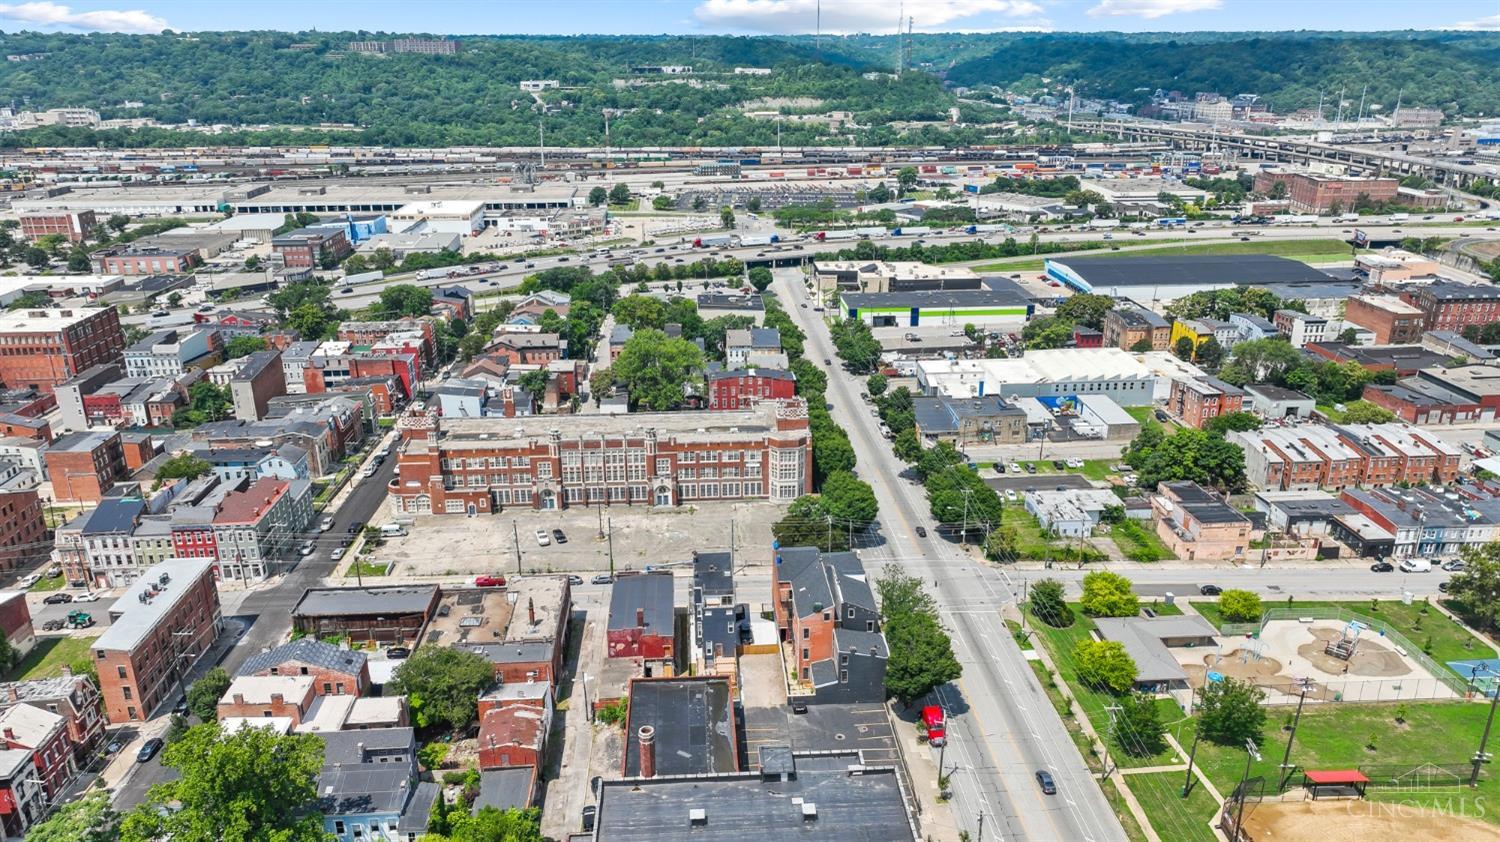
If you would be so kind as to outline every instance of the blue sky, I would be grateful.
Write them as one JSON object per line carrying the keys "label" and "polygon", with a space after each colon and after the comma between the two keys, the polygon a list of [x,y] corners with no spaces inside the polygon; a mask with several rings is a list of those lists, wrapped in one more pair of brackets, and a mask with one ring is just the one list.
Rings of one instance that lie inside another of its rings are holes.
{"label": "blue sky", "polygon": [[[516,0],[450,2],[442,0],[172,0],[18,0],[0,3],[0,30],[155,32],[165,27],[181,31],[239,29],[420,31],[459,34],[537,33],[552,34],[705,34],[810,33],[815,29],[819,0]],[[1493,0],[1054,0],[903,0],[833,0],[820,1],[823,32],[892,32],[903,7],[920,31],[986,31],[1016,29],[1081,31],[1461,29],[1500,31],[1500,4]]]}

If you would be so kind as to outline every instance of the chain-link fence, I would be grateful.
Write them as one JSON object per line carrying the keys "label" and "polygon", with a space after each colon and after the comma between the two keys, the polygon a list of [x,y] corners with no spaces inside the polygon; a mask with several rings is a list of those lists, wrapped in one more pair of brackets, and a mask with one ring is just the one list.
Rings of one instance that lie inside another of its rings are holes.
{"label": "chain-link fence", "polygon": [[[1266,625],[1273,621],[1299,621],[1305,618],[1359,623],[1372,632],[1385,638],[1403,655],[1417,662],[1439,684],[1445,687],[1452,695],[1462,697],[1472,690],[1466,681],[1450,669],[1434,660],[1386,621],[1335,606],[1294,607],[1287,608],[1270,608],[1263,616],[1257,633],[1263,632]],[[1344,701],[1381,701],[1402,698],[1447,698],[1449,694],[1390,694],[1388,698],[1363,698],[1369,694],[1353,686],[1362,682],[1346,682]],[[1409,684],[1422,685],[1428,679],[1417,679],[1412,682],[1399,682],[1403,685]],[[1392,682],[1387,680],[1375,683],[1389,686]],[[1352,692],[1362,698],[1347,698]]]}

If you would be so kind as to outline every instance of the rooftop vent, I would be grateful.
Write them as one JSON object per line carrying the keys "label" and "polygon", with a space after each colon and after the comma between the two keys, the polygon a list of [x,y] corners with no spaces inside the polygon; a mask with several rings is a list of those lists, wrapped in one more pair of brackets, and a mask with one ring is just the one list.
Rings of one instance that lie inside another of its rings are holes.
{"label": "rooftop vent", "polygon": [[706,810],[701,808],[694,808],[689,810],[690,826],[707,826],[707,817]]}
{"label": "rooftop vent", "polygon": [[814,821],[818,818],[816,803],[804,801],[801,806],[801,813],[804,821]]}

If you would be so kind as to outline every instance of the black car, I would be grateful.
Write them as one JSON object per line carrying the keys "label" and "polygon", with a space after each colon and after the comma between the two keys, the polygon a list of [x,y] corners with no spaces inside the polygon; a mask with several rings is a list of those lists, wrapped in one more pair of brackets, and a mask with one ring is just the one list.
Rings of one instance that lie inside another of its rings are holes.
{"label": "black car", "polygon": [[160,738],[151,738],[144,743],[138,753],[136,762],[143,763],[150,761],[162,747],[165,742]]}
{"label": "black car", "polygon": [[1060,471],[1065,470],[1067,466],[1064,460],[1053,459],[1051,464],[1055,469]]}
{"label": "black car", "polygon": [[1387,561],[1379,561],[1370,565],[1370,570],[1373,572],[1384,573],[1393,572],[1395,568],[1393,564]]}
{"label": "black car", "polygon": [[564,544],[569,541],[563,531],[559,528],[554,528],[552,531],[552,536],[555,543],[560,544]]}
{"label": "black car", "polygon": [[356,521],[349,524],[346,531],[351,535],[358,534],[365,524],[361,521]]}
{"label": "black car", "polygon": [[808,707],[806,703],[807,702],[797,701],[791,703],[792,712],[799,715],[808,713]]}
{"label": "black car", "polygon": [[825,365],[829,365],[830,366],[832,365],[831,360],[831,358],[824,357],[824,361]]}
{"label": "black car", "polygon": [[185,715],[189,712],[188,701],[186,695],[178,699],[172,710],[173,714]]}
{"label": "black car", "polygon": [[1438,584],[1438,588],[1441,593],[1449,593],[1451,584],[1449,580],[1444,580]]}
{"label": "black car", "polygon": [[1221,586],[1209,584],[1200,586],[1200,594],[1204,596],[1219,596],[1222,592]]}
{"label": "black car", "polygon": [[917,526],[915,530],[918,537],[925,538],[927,537],[927,530],[922,526]]}
{"label": "black car", "polygon": [[582,830],[585,832],[592,832],[594,828],[596,819],[597,809],[596,805],[586,805],[582,810]]}
{"label": "black car", "polygon": [[73,596],[66,593],[58,592],[49,595],[43,600],[44,604],[49,605],[72,603]]}
{"label": "black car", "polygon": [[411,651],[408,647],[389,647],[386,652],[388,658],[394,660],[399,660],[404,659],[410,656]]}
{"label": "black car", "polygon": [[1038,770],[1035,774],[1036,779],[1041,788],[1042,792],[1047,795],[1055,795],[1057,792],[1056,784],[1050,773],[1044,770]]}
{"label": "black car", "polygon": [[1157,421],[1165,423],[1169,420],[1169,416],[1162,410],[1155,410],[1154,415]]}

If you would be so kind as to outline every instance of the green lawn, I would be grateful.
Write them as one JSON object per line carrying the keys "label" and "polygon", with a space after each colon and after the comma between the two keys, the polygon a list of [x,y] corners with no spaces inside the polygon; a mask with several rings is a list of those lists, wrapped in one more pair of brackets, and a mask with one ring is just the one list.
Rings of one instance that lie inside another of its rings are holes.
{"label": "green lawn", "polygon": [[1007,502],[1004,506],[1002,520],[1005,526],[1017,529],[1017,554],[1020,559],[1043,560],[1053,557],[1062,546],[1059,542],[1044,535],[1036,518],[1025,509],[1023,504]]}
{"label": "green lawn", "polygon": [[1155,422],[1154,412],[1155,408],[1152,406],[1137,406],[1135,407],[1122,407],[1127,413],[1144,426],[1151,422]]}
{"label": "green lawn", "polygon": [[[1403,705],[1369,704],[1308,705],[1304,711],[1290,760],[1298,769],[1340,769],[1386,765],[1399,770],[1428,763],[1444,766],[1465,764],[1478,745],[1488,709],[1485,705],[1462,702],[1412,703]],[[1226,796],[1244,773],[1246,754],[1242,747],[1224,747],[1201,741],[1198,750],[1198,763]],[[1292,710],[1284,706],[1271,709],[1261,750],[1262,759],[1251,763],[1251,776],[1265,775],[1268,785],[1273,787],[1288,737],[1282,726]],[[1456,791],[1471,792],[1456,781],[1454,787],[1433,792],[1402,790],[1401,799],[1438,801],[1450,797]],[[1487,769],[1473,794],[1491,800],[1500,797],[1500,781]],[[1187,746],[1193,738],[1193,722],[1185,722],[1175,736]],[[1500,814],[1487,810],[1484,820],[1500,824]],[[1395,723],[1394,713],[1404,706],[1405,724]],[[1290,787],[1301,779],[1294,774]]]}
{"label": "green lawn", "polygon": [[1127,558],[1135,561],[1148,562],[1172,559],[1176,557],[1156,533],[1150,524],[1143,525],[1135,521],[1128,520],[1112,527],[1109,532],[1109,538],[1117,545]]}
{"label": "green lawn", "polygon": [[7,675],[7,680],[23,680],[56,676],[61,674],[62,668],[74,662],[88,658],[91,646],[98,637],[70,637],[47,636],[39,637],[36,644],[23,660]]}
{"label": "green lawn", "polygon": [[[1304,262],[1323,262],[1353,258],[1349,243],[1334,239],[1275,239],[1253,238],[1248,242],[1200,242],[1188,239],[1167,242],[1146,240],[1131,237],[1127,239],[1117,239],[1114,244],[1121,246],[1118,257],[1150,257],[1185,254],[1210,255],[1270,254]],[[1016,257],[972,267],[978,272],[993,271],[1015,272],[1042,271],[1045,261],[1038,257]],[[1151,247],[1132,249],[1128,247],[1150,243]],[[1079,251],[1110,251],[1107,249],[1080,249]]]}
{"label": "green lawn", "polygon": [[[1105,708],[1113,703],[1113,695],[1095,691],[1083,685],[1078,679],[1073,663],[1073,649],[1081,641],[1090,639],[1094,625],[1091,619],[1082,615],[1076,604],[1072,604],[1075,616],[1073,624],[1066,628],[1054,628],[1033,617],[1027,622],[1051,655],[1061,677],[1066,681],[1097,733],[1106,734],[1109,729],[1109,716]],[[1160,754],[1143,757],[1119,755],[1111,745],[1111,755],[1122,768],[1136,768],[1176,763],[1180,760],[1169,746]],[[1161,700],[1161,719],[1165,724],[1183,716],[1171,700]]]}
{"label": "green lawn", "polygon": [[30,591],[41,592],[61,590],[66,584],[63,574],[57,575],[59,576],[43,578],[39,580],[29,588]]}
{"label": "green lawn", "polygon": [[1186,800],[1180,797],[1187,772],[1158,772],[1126,776],[1126,782],[1142,807],[1160,838],[1167,840],[1189,842],[1211,842],[1217,838],[1208,825],[1218,811],[1218,804],[1206,788],[1196,781]]}
{"label": "green lawn", "polygon": [[371,576],[378,577],[388,575],[389,568],[388,564],[369,562],[362,559],[350,564],[344,578],[353,578],[357,576]]}

